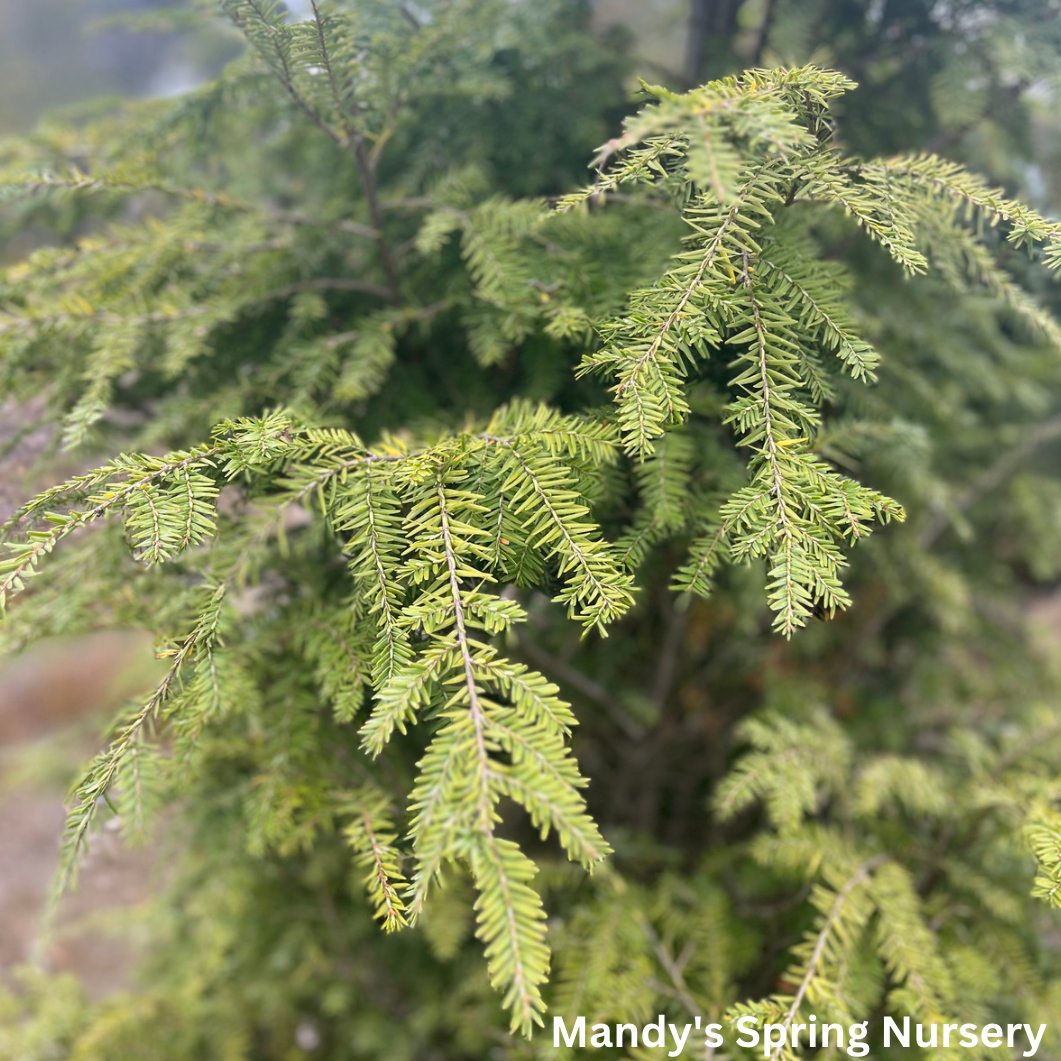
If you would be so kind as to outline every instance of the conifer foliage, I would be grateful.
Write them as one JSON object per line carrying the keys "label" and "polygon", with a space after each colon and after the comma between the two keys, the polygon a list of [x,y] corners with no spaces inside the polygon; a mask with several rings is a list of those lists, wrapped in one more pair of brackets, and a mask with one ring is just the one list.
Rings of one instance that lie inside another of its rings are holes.
{"label": "conifer foliage", "polygon": [[[971,941],[945,936],[932,892],[956,837],[985,835],[1027,892],[1029,849],[1040,866],[1035,892],[1056,906],[1061,855],[1043,744],[999,749],[962,737],[944,775],[913,754],[861,754],[827,711],[772,704],[745,720],[737,736],[749,749],[710,796],[720,830],[764,810],[753,836],[687,874],[632,849],[616,858],[587,804],[587,783],[572,752],[576,699],[603,704],[637,740],[652,710],[599,692],[591,661],[609,635],[621,652],[662,582],[681,616],[751,568],[781,639],[852,604],[842,579],[851,552],[877,525],[906,518],[901,504],[858,477],[858,440],[886,439],[904,412],[874,407],[874,383],[889,368],[828,237],[862,241],[880,268],[990,302],[1026,343],[1061,345],[1059,327],[998,255],[1007,246],[1061,268],[1061,226],[931,153],[862,160],[843,151],[832,110],[853,83],[817,66],[754,70],[679,94],[643,83],[640,108],[594,158],[595,179],[577,193],[512,173],[506,143],[571,90],[613,78],[612,61],[561,2],[313,3],[302,21],[271,0],[222,0],[221,11],[246,40],[246,54],[215,82],[177,101],[130,106],[87,127],[53,126],[5,151],[0,182],[8,227],[46,222],[67,237],[0,273],[0,379],[6,395],[42,396],[66,448],[123,453],[31,499],[4,524],[0,584],[5,648],[44,634],[131,621],[155,630],[167,668],[153,694],[119,718],[106,746],[75,787],[57,887],[70,885],[101,817],[115,812],[131,835],[155,806],[178,801],[207,847],[235,846],[228,869],[189,868],[174,891],[176,918],[235,926],[300,894],[345,887],[342,916],[356,921],[360,904],[394,939],[358,934],[356,962],[402,964],[402,936],[417,936],[422,968],[463,955],[468,924],[512,1030],[528,1036],[547,1010],[629,1022],[667,1011],[714,1019],[752,1012],[791,1025],[808,1006],[837,1020],[955,1017],[967,952],[1004,962],[1034,998],[1045,998],[1020,906],[987,871],[955,882],[982,911]],[[204,1040],[159,1057],[282,1056],[283,1019],[254,1053],[255,1020],[210,997],[215,967],[182,995],[152,994],[157,1020],[200,1021]],[[760,940],[722,881],[753,866],[761,881],[794,881],[803,941],[754,977]],[[581,656],[551,670],[536,635],[569,626],[581,632]],[[131,1012],[89,1032],[117,1044],[153,1022]],[[435,1016],[418,1018],[462,1056],[484,1049]],[[366,1004],[337,986],[319,1012],[337,1024]],[[595,137],[602,125],[587,86],[573,128]],[[562,868],[542,842],[552,838],[591,881]],[[181,904],[231,888],[206,915]],[[260,973],[250,950],[228,960],[249,978]],[[944,823],[938,856],[918,847]],[[368,1057],[392,1032],[358,1039]],[[1035,760],[1043,785],[1018,780]],[[505,1057],[538,1049],[512,1038]],[[495,1003],[474,1002],[489,1028]]]}

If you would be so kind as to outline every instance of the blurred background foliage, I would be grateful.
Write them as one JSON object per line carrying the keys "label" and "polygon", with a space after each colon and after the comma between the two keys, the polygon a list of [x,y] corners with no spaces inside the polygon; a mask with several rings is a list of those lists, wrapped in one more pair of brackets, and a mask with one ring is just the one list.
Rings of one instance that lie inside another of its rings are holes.
{"label": "blurred background foliage", "polygon": [[213,74],[239,50],[238,40],[217,26],[204,33],[201,28],[183,27],[181,18],[165,0],[0,0],[0,136],[29,131],[42,116],[55,109],[89,104],[109,96],[173,95],[191,88]]}
{"label": "blurred background foliage", "polygon": [[[693,610],[685,627],[667,627],[668,605],[653,601],[650,622],[588,651],[586,671],[569,672],[578,641],[560,634],[550,647],[588,714],[580,748],[600,818],[625,839],[633,861],[670,857],[649,836],[688,848],[719,835],[702,810],[704,791],[684,784],[688,762],[699,757],[711,779],[721,777],[734,746],[732,722],[797,677],[822,691],[833,715],[873,746],[939,751],[942,733],[971,713],[979,723],[1003,723],[1014,705],[1055,697],[1061,624],[1061,491],[1057,487],[1059,376],[1054,352],[1026,346],[998,327],[991,307],[948,299],[944,284],[913,292],[875,255],[837,238],[834,255],[846,258],[873,296],[861,309],[878,344],[907,358],[924,373],[885,372],[875,398],[886,404],[900,397],[920,425],[903,436],[916,464],[933,436],[933,472],[956,486],[949,498],[927,474],[902,488],[923,520],[855,552],[852,611],[785,644],[766,633],[755,612],[738,608],[756,595],[739,569],[710,604]],[[849,73],[861,86],[840,103],[840,136],[847,149],[868,155],[926,149],[966,163],[1052,216],[1061,209],[1061,3],[1046,0],[599,0],[592,4],[593,28],[626,78],[589,85],[593,70],[569,86],[587,128],[613,129],[633,105],[638,75],[681,88],[752,65],[812,61]],[[25,132],[54,108],[94,109],[102,96],[170,96],[213,75],[240,48],[236,36],[219,22],[187,29],[171,5],[110,0],[0,0],[0,134]],[[128,693],[127,666],[143,666],[144,641],[82,645],[105,678],[87,689],[78,666],[60,681],[69,650],[21,661],[19,674],[36,673],[41,684],[32,689],[9,667],[0,677],[0,718],[10,719],[7,789],[28,799],[0,825],[0,851],[47,851],[14,915],[22,926],[39,910],[61,813],[59,788],[93,740],[73,717]],[[299,1023],[298,1009],[313,1010],[323,948],[336,942],[328,925],[271,924],[263,942],[251,931],[293,896],[311,899],[318,882],[336,875],[340,852],[325,847],[294,882],[290,865],[233,855],[247,886],[229,924],[242,974],[279,962],[246,1006],[284,1014],[288,1033],[311,1051],[316,1025]],[[26,986],[46,1000],[37,1022],[58,1040],[82,1018],[79,989],[67,982]],[[610,755],[616,736],[591,706],[604,684],[623,691],[623,706],[652,737]],[[443,1042],[461,1041],[460,1004],[449,1007],[452,966],[429,970],[435,1008],[421,1019]],[[535,172],[533,192],[570,186],[596,144],[556,139],[548,173]],[[145,869],[101,858],[105,880],[94,894],[90,867],[86,898],[71,916],[84,916],[124,878],[134,894]],[[171,929],[173,953],[220,950],[231,941],[194,936],[212,928],[192,911]],[[644,694],[646,665],[660,645],[673,656],[665,707]],[[50,784],[40,828],[17,837],[9,830],[34,820],[27,780],[34,772]],[[1057,312],[1059,292],[1014,259],[1007,263]],[[363,1051],[379,1050],[393,1030],[384,1020],[360,1025]],[[347,928],[343,948],[378,954],[370,925]],[[65,966],[111,987],[84,952],[69,948]],[[398,983],[418,956],[403,938],[393,951]],[[341,1012],[349,985],[334,985],[321,1006],[326,1016]],[[484,1055],[484,1039],[473,1036],[449,1056]],[[927,346],[952,358],[941,365],[918,363],[917,351]],[[287,990],[285,960],[304,978],[290,997],[269,994]],[[0,873],[0,907],[21,891]],[[467,996],[494,1004],[482,982],[469,980]],[[865,457],[886,478],[888,451]],[[208,904],[211,866],[194,882]],[[58,735],[29,756],[26,744],[50,733]],[[20,491],[36,455],[16,467]],[[29,711],[40,725],[27,731],[16,722]],[[766,936],[781,931],[773,913],[763,923]],[[1046,426],[1028,442],[1024,432],[1035,420]],[[546,134],[520,126],[526,142]],[[16,465],[7,459],[0,473],[14,478]],[[38,709],[54,693],[54,712]],[[1039,623],[1029,643],[1028,617]],[[0,435],[14,422],[10,407]],[[9,963],[26,953],[0,954]]]}
{"label": "blurred background foliage", "polygon": [[[843,102],[845,139],[855,151],[883,153],[913,148],[967,156],[1043,208],[1061,201],[1061,121],[1051,103],[1061,26],[1061,11],[1054,3],[990,3],[938,0],[592,0],[593,25],[598,33],[610,33],[632,60],[629,70],[678,88],[739,71],[748,66],[813,62],[843,70],[861,87]],[[92,105],[109,96],[171,96],[186,90],[215,74],[242,47],[238,36],[219,20],[208,27],[181,16],[196,4],[175,5],[164,0],[0,0],[0,135],[29,131],[43,115],[58,108]],[[293,0],[289,7],[297,16],[308,4]]]}

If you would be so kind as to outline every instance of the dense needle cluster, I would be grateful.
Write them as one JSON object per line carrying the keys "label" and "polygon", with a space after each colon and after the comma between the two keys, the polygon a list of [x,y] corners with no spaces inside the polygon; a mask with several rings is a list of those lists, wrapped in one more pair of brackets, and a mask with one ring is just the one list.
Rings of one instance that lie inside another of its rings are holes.
{"label": "dense needle cluster", "polygon": [[[513,113],[553,107],[569,85],[613,77],[604,48],[594,54],[561,3],[313,4],[309,19],[293,22],[270,0],[226,0],[221,5],[248,51],[214,83],[178,101],[137,106],[5,148],[0,184],[9,226],[44,219],[69,236],[0,273],[0,386],[15,396],[44,395],[64,446],[123,453],[28,501],[3,527],[4,645],[109,622],[140,622],[158,633],[166,670],[154,692],[116,723],[110,741],[75,787],[59,889],[71,882],[100,816],[115,811],[131,834],[163,802],[181,801],[196,823],[188,828],[240,851],[226,875],[192,864],[175,893],[177,914],[212,937],[305,890],[322,894],[326,933],[336,933],[333,889],[355,923],[358,894],[343,883],[351,873],[388,932],[421,926],[436,963],[462,954],[469,923],[514,1030],[543,1021],[552,943],[560,954],[550,1006],[594,1021],[644,1021],[662,1005],[727,1020],[749,1014],[791,1024],[803,1006],[845,1023],[911,1014],[918,1022],[957,1016],[973,977],[966,971],[1002,958],[1037,983],[1021,900],[968,869],[960,883],[989,912],[950,937],[931,890],[949,873],[950,843],[990,831],[992,852],[1025,882],[1029,849],[1041,867],[1036,892],[1058,906],[1061,820],[1051,803],[1055,776],[1036,757],[1057,732],[1054,714],[996,742],[966,736],[939,769],[901,750],[865,755],[809,691],[765,694],[736,736],[748,749],[710,795],[713,819],[722,827],[763,809],[752,836],[686,870],[634,843],[618,822],[618,860],[586,805],[586,782],[572,754],[573,700],[596,702],[634,742],[644,740],[660,703],[600,694],[591,655],[627,616],[665,592],[677,630],[719,581],[748,577],[764,588],[775,631],[785,636],[852,603],[841,581],[850,550],[878,524],[905,518],[899,503],[859,479],[859,458],[875,444],[916,466],[917,430],[869,397],[889,351],[873,347],[881,331],[848,295],[853,279],[828,240],[875,246],[909,278],[989,300],[1026,341],[1061,346],[1061,332],[998,256],[1001,247],[1061,267],[1061,228],[965,171],[931,154],[853,158],[835,141],[831,107],[854,86],[844,76],[814,66],[756,70],[681,94],[643,84],[642,107],[594,159],[595,180],[581,191],[536,198],[505,193],[534,182],[503,154]],[[759,949],[772,947],[720,881],[808,882],[792,904],[807,913],[754,976]],[[358,930],[354,978],[320,1006],[339,1023],[362,1006],[388,1011],[362,982],[392,952],[397,969],[409,955]],[[210,962],[199,986],[187,988],[205,1036],[253,1037],[245,1018],[210,998]],[[554,669],[535,637],[568,627],[585,632]],[[313,983],[322,945],[288,940],[281,948]],[[541,842],[552,836],[592,882],[571,874]],[[503,1039],[503,1056],[527,1057],[538,1046]],[[947,840],[924,859],[918,829]],[[548,932],[542,887],[562,913]],[[477,997],[475,966],[462,965],[469,1000]],[[383,1017],[364,1043],[387,1039]],[[171,992],[146,1003],[168,1013]]]}

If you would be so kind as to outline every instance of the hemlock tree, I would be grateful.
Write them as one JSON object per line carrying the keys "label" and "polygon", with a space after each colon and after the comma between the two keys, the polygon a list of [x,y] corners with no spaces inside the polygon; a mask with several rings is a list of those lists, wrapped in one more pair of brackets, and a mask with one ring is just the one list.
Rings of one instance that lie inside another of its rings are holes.
{"label": "hemlock tree", "polygon": [[[40,635],[129,623],[155,630],[168,670],[152,696],[126,710],[75,790],[57,889],[68,887],[100,821],[113,813],[131,838],[164,806],[178,868],[158,901],[153,952],[141,992],[89,1007],[67,981],[33,974],[5,1001],[7,1056],[190,1058],[553,1056],[551,1037],[527,1037],[547,1013],[609,1023],[671,1018],[871,1021],[908,1014],[918,1020],[1056,1022],[1061,968],[1051,925],[1061,873],[1059,675],[1030,639],[1014,604],[1018,580],[1055,578],[1061,482],[1032,459],[1058,437],[1061,331],[1036,296],[1043,275],[1061,265],[1061,227],[932,153],[855,158],[833,117],[854,84],[816,66],[756,70],[681,94],[643,85],[642,108],[618,126],[621,65],[562,1],[315,4],[304,22],[261,0],[224,0],[248,52],[213,84],[177,101],[141,104],[5,146],[2,178],[7,231],[47,227],[62,237],[1,274],[0,367],[6,396],[43,398],[62,445],[118,455],[29,501],[5,526],[0,637],[9,652]],[[574,159],[611,127],[581,192]]]}

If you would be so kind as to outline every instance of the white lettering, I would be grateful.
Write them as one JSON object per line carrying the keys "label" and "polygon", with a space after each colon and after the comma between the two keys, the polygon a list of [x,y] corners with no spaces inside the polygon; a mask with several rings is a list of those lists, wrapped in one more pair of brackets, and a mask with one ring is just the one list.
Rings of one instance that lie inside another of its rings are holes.
{"label": "white lettering", "polygon": [[747,1015],[739,1019],[736,1023],[737,1028],[745,1035],[751,1036],[750,1041],[745,1042],[742,1038],[738,1038],[737,1045],[745,1047],[753,1047],[759,1044],[759,1033],[752,1027],[746,1027],[749,1023],[753,1025],[757,1022],[757,1018],[751,1015]]}
{"label": "white lettering", "polygon": [[849,1056],[864,1057],[869,1051],[869,1045],[864,1041],[868,1033],[868,1021],[850,1025],[848,1034],[849,1038],[847,1052]]}
{"label": "white lettering", "polygon": [[[785,1025],[768,1023],[763,1027],[763,1057],[769,1057],[774,1050],[786,1044],[787,1038],[787,1030]],[[774,1042],[772,1037],[776,1031],[778,1038]]]}
{"label": "white lettering", "polygon": [[890,1016],[884,1017],[884,1031],[883,1042],[885,1047],[891,1047],[891,1035],[894,1034],[899,1042],[903,1047],[909,1048],[910,1044],[910,1019],[908,1016],[903,1018],[903,1028],[901,1032],[898,1026]]}
{"label": "white lettering", "polygon": [[1046,1025],[1041,1024],[1037,1035],[1033,1037],[1032,1033],[1032,1029],[1030,1025],[1025,1024],[1024,1027],[1032,1047],[1030,1051],[1025,1051],[1023,1054],[1024,1057],[1033,1057],[1037,1051],[1040,1042],[1045,1031]]}
{"label": "white lettering", "polygon": [[980,1035],[981,1042],[986,1046],[991,1047],[999,1047],[1002,1043],[1002,1038],[1003,1034],[1000,1026],[996,1024],[988,1024],[982,1027]]}
{"label": "white lettering", "polygon": [[585,1048],[585,1017],[581,1016],[576,1019],[569,1037],[563,1017],[554,1016],[554,1037],[553,1045],[555,1050],[560,1047],[560,1037],[563,1036],[565,1044],[569,1047],[574,1047],[577,1034],[579,1048]]}
{"label": "white lettering", "polygon": [[593,1047],[611,1047],[612,1045],[610,1026],[603,1024],[596,1024],[592,1026],[592,1032],[590,1045]]}
{"label": "white lettering", "polygon": [[668,1056],[675,1057],[680,1056],[693,1025],[686,1024],[682,1035],[679,1039],[678,1032],[676,1025],[670,1024],[669,1029],[675,1045],[675,1049],[669,1052]]}
{"label": "white lettering", "polygon": [[[657,1048],[664,1047],[666,1034],[664,1018],[661,1014],[655,1024],[646,1024],[642,1030],[642,1045]],[[652,1032],[655,1036],[655,1041],[650,1043],[649,1036]]]}
{"label": "white lettering", "polygon": [[824,1024],[822,1027],[822,1041],[821,1045],[823,1049],[829,1046],[829,1033],[831,1029],[835,1029],[836,1033],[836,1046],[843,1047],[843,1026],[839,1024]]}
{"label": "white lettering", "polygon": [[938,1040],[938,1026],[935,1024],[930,1025],[932,1035],[929,1043],[922,1040],[922,1025],[918,1024],[916,1030],[917,1045],[923,1048],[929,1047],[936,1048]]}

